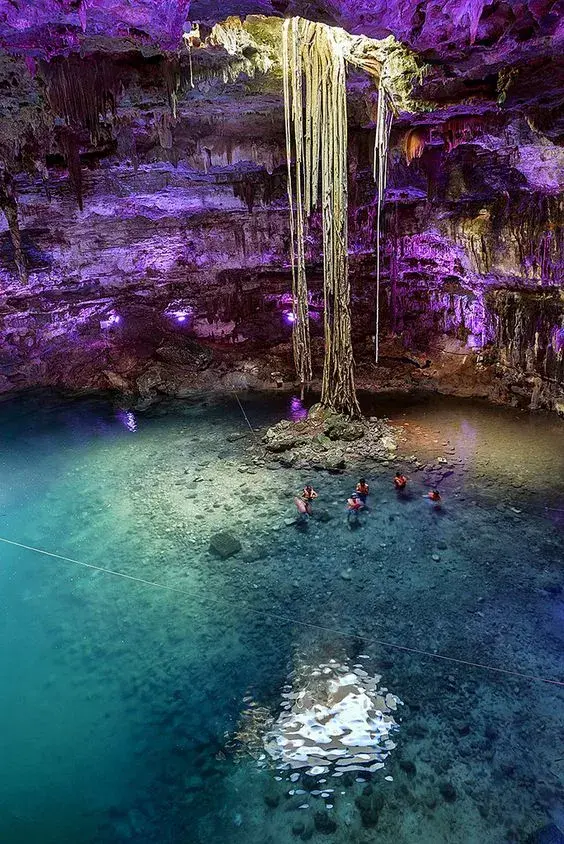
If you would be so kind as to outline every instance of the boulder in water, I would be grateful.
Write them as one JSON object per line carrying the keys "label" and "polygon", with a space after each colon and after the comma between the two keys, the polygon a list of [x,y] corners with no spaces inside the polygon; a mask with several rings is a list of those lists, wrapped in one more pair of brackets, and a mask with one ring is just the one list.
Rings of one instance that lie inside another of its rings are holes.
{"label": "boulder in water", "polygon": [[362,424],[355,422],[351,422],[340,416],[336,416],[331,418],[325,423],[324,432],[329,439],[333,441],[339,440],[346,441],[353,441],[361,438],[365,435],[365,430]]}
{"label": "boulder in water", "polygon": [[284,420],[276,425],[268,429],[263,438],[263,441],[267,449],[272,452],[281,452],[289,450],[298,445],[303,443],[308,439],[306,425],[303,423],[292,423],[287,420]]}
{"label": "boulder in water", "polygon": [[240,542],[228,532],[224,531],[214,535],[210,541],[210,551],[216,554],[223,559],[227,559],[242,550],[242,546]]}
{"label": "boulder in water", "polygon": [[447,781],[443,781],[439,786],[439,790],[443,798],[446,802],[451,803],[455,802],[457,798],[457,793],[453,785]]}

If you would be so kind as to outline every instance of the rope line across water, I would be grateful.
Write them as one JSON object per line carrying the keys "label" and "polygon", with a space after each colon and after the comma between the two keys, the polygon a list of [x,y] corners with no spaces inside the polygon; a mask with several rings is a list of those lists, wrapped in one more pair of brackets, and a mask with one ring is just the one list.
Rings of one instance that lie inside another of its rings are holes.
{"label": "rope line across water", "polygon": [[[381,640],[370,638],[311,622],[304,621],[288,616],[247,607],[248,611],[253,614],[287,623],[324,631],[346,637],[359,639],[367,644],[376,644],[384,647],[458,664],[533,681],[564,687],[564,681],[528,674],[483,663],[469,661]],[[1,537],[0,542],[97,571],[140,583],[149,586],[193,597],[192,593],[182,588],[147,580],[136,576],[98,566]]]}
{"label": "rope line across water", "polygon": [[237,392],[233,389],[233,393],[236,399],[240,409],[254,439],[256,440],[256,434],[242,405]]}

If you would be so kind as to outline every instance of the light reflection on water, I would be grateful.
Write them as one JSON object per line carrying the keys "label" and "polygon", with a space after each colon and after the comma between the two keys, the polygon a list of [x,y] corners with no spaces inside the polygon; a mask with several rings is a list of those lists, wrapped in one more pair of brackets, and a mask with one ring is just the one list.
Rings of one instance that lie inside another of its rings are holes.
{"label": "light reflection on water", "polygon": [[133,432],[137,431],[137,421],[135,415],[132,411],[120,410],[116,413],[116,417],[120,422],[128,431]]}

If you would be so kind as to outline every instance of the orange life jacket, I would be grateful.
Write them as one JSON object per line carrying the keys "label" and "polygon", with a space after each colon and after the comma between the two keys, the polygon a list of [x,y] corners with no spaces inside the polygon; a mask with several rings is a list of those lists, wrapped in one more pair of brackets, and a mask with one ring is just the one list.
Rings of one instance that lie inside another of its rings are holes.
{"label": "orange life jacket", "polygon": [[406,486],[407,480],[402,474],[401,476],[396,476],[394,479],[394,485],[398,488],[403,488]]}
{"label": "orange life jacket", "polygon": [[428,494],[429,499],[433,501],[440,501],[441,497],[439,493],[436,493],[432,491],[431,490]]}
{"label": "orange life jacket", "polygon": [[356,487],[356,491],[364,495],[368,495],[369,493],[369,488],[368,484],[362,484],[358,483]]}

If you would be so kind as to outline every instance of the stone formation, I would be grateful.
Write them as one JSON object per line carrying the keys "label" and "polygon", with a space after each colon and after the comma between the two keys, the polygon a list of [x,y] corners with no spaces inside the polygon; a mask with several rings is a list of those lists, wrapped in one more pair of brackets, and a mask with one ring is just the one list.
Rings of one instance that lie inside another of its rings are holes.
{"label": "stone formation", "polygon": [[[291,386],[297,379],[292,344],[296,318],[292,279],[282,56],[283,15],[340,28],[354,46],[346,72],[348,142],[345,155],[347,215],[348,249],[338,259],[350,278],[350,328],[357,389],[425,389],[564,413],[564,358],[562,188],[564,182],[562,33],[560,5],[552,0],[387,2],[293,3],[130,0],[0,2],[0,300],[0,392],[40,386],[117,390],[133,406],[146,406],[162,395],[185,396],[188,390]],[[322,210],[313,208],[302,245],[308,291],[299,314],[307,310],[314,386],[321,385],[325,312]],[[381,83],[390,76],[403,81],[391,124],[378,124]],[[367,71],[363,46],[370,38],[392,59]],[[386,156],[387,180],[374,179],[375,158]],[[375,330],[379,361],[374,366]]]}

